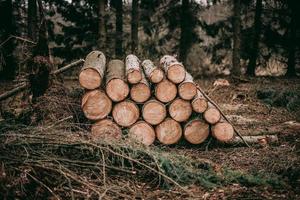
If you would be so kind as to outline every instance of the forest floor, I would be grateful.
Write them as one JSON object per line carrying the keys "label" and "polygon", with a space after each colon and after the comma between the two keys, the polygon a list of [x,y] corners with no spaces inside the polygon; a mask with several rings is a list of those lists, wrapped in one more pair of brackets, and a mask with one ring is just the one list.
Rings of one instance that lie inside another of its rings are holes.
{"label": "forest floor", "polygon": [[[282,183],[278,186],[272,186],[267,184],[257,185],[253,185],[238,183],[233,183],[207,189],[207,188],[195,185],[184,186],[188,192],[198,197],[190,197],[192,199],[300,199],[300,79],[268,78],[256,78],[244,80],[236,79],[225,77],[229,82],[230,86],[212,86],[216,78],[196,80],[197,82],[216,103],[221,107],[224,112],[233,123],[242,135],[272,135],[276,134],[279,138],[279,142],[274,144],[254,145],[250,147],[226,145],[220,144],[216,142],[206,143],[200,146],[188,145],[186,143],[160,148],[164,151],[171,153],[183,155],[191,159],[196,159],[200,158],[209,160],[221,168],[228,168],[249,174],[264,174],[271,177],[278,177]],[[178,189],[163,190],[157,187],[145,188],[142,182],[134,181],[136,196],[142,199],[185,199],[189,197],[181,193]],[[80,87],[75,81],[67,81],[65,85],[72,89]],[[9,87],[10,86],[0,88],[1,93]]]}

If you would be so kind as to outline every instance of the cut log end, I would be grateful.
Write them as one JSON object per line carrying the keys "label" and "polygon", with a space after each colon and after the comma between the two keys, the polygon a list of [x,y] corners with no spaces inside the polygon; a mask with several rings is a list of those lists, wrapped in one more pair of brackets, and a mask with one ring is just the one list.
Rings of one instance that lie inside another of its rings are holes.
{"label": "cut log end", "polygon": [[135,84],[139,83],[142,79],[142,75],[140,71],[136,70],[131,71],[133,72],[128,73],[127,77],[127,81],[131,84]]}
{"label": "cut log end", "polygon": [[155,125],[159,124],[160,123],[165,119],[167,112],[165,106],[165,105],[158,101],[154,100],[149,100],[151,101],[146,102],[143,107],[142,112],[143,119],[150,124]]}
{"label": "cut log end", "polygon": [[142,143],[143,144],[148,146],[154,143],[155,139],[155,132],[152,126],[150,125],[144,121],[137,121],[129,130],[129,137]]}
{"label": "cut log end", "polygon": [[179,123],[172,119],[168,118],[169,119],[166,119],[160,124],[156,127],[156,134],[159,141],[164,144],[168,145],[177,143],[180,139],[182,135],[182,129]]}
{"label": "cut log end", "polygon": [[123,100],[128,96],[129,92],[129,88],[128,84],[124,81],[120,79],[113,79],[109,81],[106,86],[106,92],[109,97],[115,102],[118,102]]}
{"label": "cut log end", "polygon": [[167,75],[168,79],[172,81],[173,83],[178,84],[182,82],[183,81],[184,81],[186,73],[184,67],[182,65],[176,64],[174,64],[168,68]]}
{"label": "cut log end", "polygon": [[162,102],[166,103],[171,101],[174,100],[177,94],[177,88],[175,84],[170,81],[166,79],[164,79],[164,80],[157,84],[155,90],[155,94],[156,98]]}
{"label": "cut log end", "polygon": [[97,88],[100,87],[102,80],[102,79],[99,73],[95,69],[91,68],[87,68],[83,70],[82,70],[79,75],[79,82],[82,87],[89,90],[92,90]]}
{"label": "cut log end", "polygon": [[198,119],[191,121],[185,125],[184,132],[184,136],[186,140],[192,144],[199,144],[205,141],[209,135],[209,125],[205,122]]}
{"label": "cut log end", "polygon": [[110,112],[112,108],[112,102],[104,92],[100,90],[94,90],[87,92],[83,97],[81,106],[84,113],[87,118],[91,120],[97,120],[105,118]]}
{"label": "cut log end", "polygon": [[204,116],[203,114],[205,120],[210,124],[217,124],[215,123],[219,122],[220,118],[221,118],[221,114],[219,110],[215,108],[209,108],[204,112]]}
{"label": "cut log end", "polygon": [[197,98],[193,100],[192,103],[192,107],[195,112],[200,113],[204,113],[206,110],[208,106],[207,100],[203,98]]}
{"label": "cut log end", "polygon": [[135,123],[138,120],[139,116],[139,110],[136,104],[130,101],[124,101],[115,105],[113,109],[112,114],[114,119],[117,124],[123,127],[128,127]]}
{"label": "cut log end", "polygon": [[157,68],[155,69],[154,69],[150,76],[150,78],[149,78],[152,83],[158,83],[162,81],[164,77],[164,73],[163,70],[159,69],[161,68]]}
{"label": "cut log end", "polygon": [[132,87],[130,91],[130,95],[132,100],[138,103],[142,103],[146,101],[150,98],[151,94],[151,90],[150,90],[149,86],[143,83],[139,83],[133,86]]}
{"label": "cut log end", "polygon": [[219,141],[223,142],[227,142],[231,140],[233,138],[234,134],[234,130],[232,125],[226,122],[220,122],[216,124],[212,127],[212,136],[216,138]]}
{"label": "cut log end", "polygon": [[177,98],[179,99],[176,99],[170,104],[169,111],[170,116],[175,120],[179,122],[187,121],[191,115],[192,113],[192,108],[190,102],[182,99]]}
{"label": "cut log end", "polygon": [[197,89],[195,84],[191,82],[185,82],[181,84],[178,87],[178,92],[180,97],[185,100],[190,100],[194,98],[197,92]]}
{"label": "cut log end", "polygon": [[92,125],[91,132],[91,137],[90,137],[93,141],[98,142],[105,140],[117,140],[121,138],[122,134],[121,128],[115,123],[112,120],[108,119],[105,119],[101,120]]}

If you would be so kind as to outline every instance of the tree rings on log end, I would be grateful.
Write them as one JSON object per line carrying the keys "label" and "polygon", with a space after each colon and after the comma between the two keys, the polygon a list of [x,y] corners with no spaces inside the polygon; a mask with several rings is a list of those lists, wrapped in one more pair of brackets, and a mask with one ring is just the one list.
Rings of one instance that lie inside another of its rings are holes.
{"label": "tree rings on log end", "polygon": [[115,123],[112,120],[108,119],[103,119],[93,124],[91,130],[91,139],[96,142],[101,141],[106,139],[110,140],[113,139],[117,139],[117,140],[121,138],[122,134],[121,128]]}
{"label": "tree rings on log end", "polygon": [[138,70],[133,70],[127,74],[127,80],[130,84],[134,84],[138,83],[142,80],[142,76],[140,71]]}
{"label": "tree rings on log end", "polygon": [[159,141],[164,144],[168,145],[177,143],[180,139],[182,135],[182,129],[180,124],[174,120],[170,118],[168,118],[166,119],[156,127],[156,135]]}
{"label": "tree rings on log end", "polygon": [[204,113],[204,115],[203,115],[205,120],[210,124],[217,124],[215,123],[219,122],[220,118],[221,118],[221,114],[220,111],[215,108],[211,107],[212,108],[208,108]]}
{"label": "tree rings on log end", "polygon": [[129,92],[129,87],[127,83],[121,79],[117,79],[117,78],[109,81],[106,86],[106,92],[109,97],[115,102],[118,102],[123,100],[128,96]]}
{"label": "tree rings on log end", "polygon": [[206,108],[207,110],[208,105],[207,100],[203,98],[197,98],[193,100],[192,103],[192,107],[194,111],[198,113],[201,113],[205,112]]}
{"label": "tree rings on log end", "polygon": [[137,121],[129,130],[129,137],[136,140],[141,143],[148,146],[154,143],[155,139],[155,132],[152,126],[150,125],[144,121]]}
{"label": "tree rings on log end", "polygon": [[126,100],[119,103],[114,106],[112,113],[114,119],[117,124],[124,127],[128,127],[135,123],[138,120],[139,116],[139,109],[136,104],[130,101]]}
{"label": "tree rings on log end", "polygon": [[174,100],[177,94],[177,88],[175,84],[170,81],[166,79],[164,79],[164,80],[157,84],[155,90],[155,94],[156,98],[162,102],[166,103],[171,101]]}
{"label": "tree rings on log end", "polygon": [[142,113],[143,119],[147,122],[152,125],[156,125],[162,122],[165,118],[167,114],[166,108],[164,104],[156,100],[150,100],[145,103],[142,109]]}
{"label": "tree rings on log end", "polygon": [[130,91],[130,96],[132,100],[138,103],[142,103],[146,101],[150,98],[151,94],[151,91],[149,86],[145,84],[140,82],[140,83],[133,85]]}
{"label": "tree rings on log end", "polygon": [[197,92],[197,89],[195,84],[191,82],[183,82],[185,83],[181,83],[178,87],[178,92],[180,97],[185,100],[189,100],[193,99]]}
{"label": "tree rings on log end", "polygon": [[157,68],[153,70],[150,76],[150,78],[149,78],[152,83],[158,83],[162,81],[164,77],[164,73],[162,69],[158,68]]}
{"label": "tree rings on log end", "polygon": [[81,106],[84,113],[87,118],[91,120],[97,120],[105,118],[110,112],[112,108],[112,103],[108,96],[106,95],[104,91],[98,90],[94,90],[87,92],[83,97]]}
{"label": "tree rings on log end", "polygon": [[89,90],[92,90],[97,88],[100,87],[102,80],[102,79],[100,75],[97,70],[96,70],[92,68],[86,68],[81,71],[79,75],[79,82],[82,87]]}
{"label": "tree rings on log end", "polygon": [[184,81],[186,73],[184,67],[180,64],[172,64],[172,65],[168,67],[167,74],[168,79],[173,82],[173,83],[178,84]]}
{"label": "tree rings on log end", "polygon": [[175,120],[179,122],[187,121],[188,120],[192,113],[192,107],[189,101],[187,101],[179,98],[177,99],[176,99],[170,104],[169,109],[169,113],[171,117]]}
{"label": "tree rings on log end", "polygon": [[192,144],[199,144],[205,141],[209,135],[210,130],[209,129],[209,124],[201,120],[197,119],[195,120],[193,120],[187,123],[184,128],[184,136],[187,141]]}
{"label": "tree rings on log end", "polygon": [[227,142],[231,140],[233,138],[234,134],[234,130],[231,124],[230,124],[226,122],[220,122],[212,126],[212,136],[216,138],[219,141],[223,142]]}

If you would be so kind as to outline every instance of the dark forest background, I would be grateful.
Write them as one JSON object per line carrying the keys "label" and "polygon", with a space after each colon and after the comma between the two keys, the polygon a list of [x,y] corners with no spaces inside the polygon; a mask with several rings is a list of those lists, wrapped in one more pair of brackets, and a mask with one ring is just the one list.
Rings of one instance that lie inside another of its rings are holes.
{"label": "dark forest background", "polygon": [[200,1],[192,0],[69,0],[0,0],[0,66],[1,78],[10,79],[29,70],[33,58],[37,56],[44,56],[56,69],[78,58],[84,58],[92,49],[101,49],[108,58],[123,58],[130,53],[135,53],[142,59],[150,58],[156,61],[164,54],[177,55],[187,68],[194,76],[240,74],[267,76],[277,76],[282,75],[295,76],[299,68],[299,46],[300,42],[299,25],[299,2],[294,0],[204,0]]}

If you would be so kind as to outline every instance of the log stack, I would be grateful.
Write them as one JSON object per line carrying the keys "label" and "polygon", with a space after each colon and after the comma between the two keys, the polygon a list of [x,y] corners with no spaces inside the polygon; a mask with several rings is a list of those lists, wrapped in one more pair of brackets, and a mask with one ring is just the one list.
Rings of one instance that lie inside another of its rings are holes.
{"label": "log stack", "polygon": [[[175,144],[182,139],[192,144],[202,144],[210,135],[220,142],[230,142],[234,135],[234,130],[231,124],[226,121],[216,106],[210,102],[195,83],[192,76],[186,71],[183,65],[174,56],[166,55],[161,58],[158,66],[148,59],[141,62],[137,56],[131,54],[126,57],[125,62],[121,60],[111,60],[107,63],[104,54],[99,51],[94,51],[87,55],[84,65],[79,76],[80,85],[85,88],[86,92],[82,99],[82,110],[86,117],[93,122],[90,136],[93,141],[100,141],[105,139],[114,140],[118,140],[124,138],[137,141],[146,145],[150,145],[154,143],[156,138],[160,143],[167,145]],[[122,132],[129,133],[123,135]]]}

